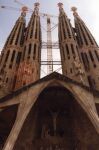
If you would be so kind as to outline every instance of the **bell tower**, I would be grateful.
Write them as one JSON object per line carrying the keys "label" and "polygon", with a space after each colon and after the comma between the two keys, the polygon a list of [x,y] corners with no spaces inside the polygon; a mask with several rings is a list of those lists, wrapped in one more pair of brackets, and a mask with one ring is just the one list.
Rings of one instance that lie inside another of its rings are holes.
{"label": "bell tower", "polygon": [[72,7],[73,15],[74,15],[75,25],[75,29],[77,37],[78,44],[80,52],[81,57],[85,68],[86,74],[87,74],[89,83],[92,88],[95,88],[99,90],[99,76],[98,78],[99,74],[99,48],[94,38],[89,30],[83,21],[80,17],[77,12],[77,8],[76,7]]}
{"label": "bell tower", "polygon": [[24,48],[23,59],[24,61],[28,61],[31,62],[34,67],[33,67],[35,71],[35,80],[39,79],[40,77],[40,68],[41,52],[41,27],[40,23],[39,8],[40,3],[39,5],[39,3],[35,3],[34,6],[34,11],[29,22],[27,29],[25,40]]}
{"label": "bell tower", "polygon": [[74,80],[78,81],[79,82],[83,82],[81,83],[85,84],[87,83],[86,78],[86,77],[83,65],[81,62],[80,57],[78,51],[78,47],[76,39],[72,26],[70,22],[70,20],[67,16],[65,12],[64,13],[63,5],[62,3],[58,3],[59,9],[59,25],[58,29],[59,35],[59,42],[61,58],[62,62],[62,66],[63,74]]}
{"label": "bell tower", "polygon": [[40,4],[39,3],[35,3],[34,6],[34,10],[30,20],[27,27],[25,37],[24,48],[22,56],[22,60],[19,67],[17,74],[17,79],[15,87],[15,89],[17,89],[21,87],[36,81],[36,80],[40,79],[40,68],[41,52],[41,28],[40,24],[39,7]]}
{"label": "bell tower", "polygon": [[12,91],[13,86],[14,82],[14,75],[20,63],[22,56],[23,47],[24,39],[25,25],[26,21],[25,19],[26,13],[26,9],[28,8],[24,7],[23,6],[21,16],[19,17],[14,26],[8,38],[2,51],[0,63],[0,84],[1,84],[0,86],[7,92]]}

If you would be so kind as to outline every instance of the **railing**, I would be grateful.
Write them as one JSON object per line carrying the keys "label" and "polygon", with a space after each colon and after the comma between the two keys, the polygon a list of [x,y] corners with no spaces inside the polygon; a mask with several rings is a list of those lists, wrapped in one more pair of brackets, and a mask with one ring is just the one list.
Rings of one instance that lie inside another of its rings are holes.
{"label": "railing", "polygon": [[53,43],[48,45],[47,42],[42,42],[42,49],[49,49],[47,48],[55,49],[59,49],[59,43],[57,42],[53,42]]}
{"label": "railing", "polygon": [[61,61],[41,61],[41,65],[51,65],[49,64],[56,65],[61,65]]}

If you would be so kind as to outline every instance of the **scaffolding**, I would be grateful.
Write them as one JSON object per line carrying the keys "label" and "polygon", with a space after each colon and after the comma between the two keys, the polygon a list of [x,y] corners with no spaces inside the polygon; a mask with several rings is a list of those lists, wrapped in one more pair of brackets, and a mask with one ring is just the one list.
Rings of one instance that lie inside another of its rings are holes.
{"label": "scaffolding", "polygon": [[[44,49],[48,50],[47,51],[47,60],[45,61],[41,61],[41,65],[45,66],[43,65],[47,66],[47,74],[49,74],[53,72],[53,66],[55,65],[59,66],[57,65],[61,65],[61,61],[54,61],[53,58],[53,53],[52,55],[53,49],[59,49],[59,45],[58,41],[54,42],[52,40],[52,31],[57,28],[58,24],[54,24],[53,28],[52,26],[52,22],[51,18],[56,18],[59,16],[56,16],[49,14],[39,12],[39,16],[45,19],[46,19],[47,26],[47,30],[46,28],[45,30],[47,34],[47,42],[43,41],[42,44],[41,48]],[[23,11],[28,12],[30,13],[34,11],[32,9],[28,7],[24,4],[18,0],[13,1],[15,2],[21,6],[21,8],[17,8],[10,6],[0,6],[1,9],[5,9],[17,11]]]}

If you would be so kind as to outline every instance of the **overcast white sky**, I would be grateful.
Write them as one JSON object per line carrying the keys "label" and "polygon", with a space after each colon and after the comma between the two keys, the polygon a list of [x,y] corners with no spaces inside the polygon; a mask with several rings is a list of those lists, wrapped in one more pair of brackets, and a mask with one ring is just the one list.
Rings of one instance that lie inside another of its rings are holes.
{"label": "overcast white sky", "polygon": [[[99,44],[99,0],[39,0],[40,4],[40,11],[46,13],[52,14],[54,15],[58,15],[58,9],[57,4],[58,2],[62,2],[64,5],[64,9],[68,16],[71,20],[72,24],[73,22],[73,16],[71,11],[71,7],[74,6],[75,6],[78,8],[78,12],[79,14],[86,24],[91,31],[95,38],[98,44]],[[9,10],[4,9],[0,9],[0,50],[2,50],[4,44],[17,18],[19,17],[20,13],[21,12]],[[14,0],[0,0],[0,5],[13,6],[11,7],[21,8],[21,6],[15,3]],[[18,0],[20,1],[23,3],[24,3],[31,8],[33,8],[33,3],[37,1],[35,0]],[[57,34],[55,30],[53,33],[53,40],[56,41],[57,41]],[[32,14],[28,13],[26,19],[28,24],[29,19],[31,15]],[[44,27],[46,27],[46,21],[44,24],[44,19],[41,19],[42,25]],[[53,19],[52,21],[57,24],[57,19]],[[45,33],[43,29],[43,38],[45,37],[46,31]],[[52,27],[54,25],[53,23]],[[45,40],[44,38],[43,40]]]}

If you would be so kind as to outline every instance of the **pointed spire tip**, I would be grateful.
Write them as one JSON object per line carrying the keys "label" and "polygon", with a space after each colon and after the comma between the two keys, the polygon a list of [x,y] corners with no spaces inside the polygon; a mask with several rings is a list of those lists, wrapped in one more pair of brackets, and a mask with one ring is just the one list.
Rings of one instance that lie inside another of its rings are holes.
{"label": "pointed spire tip", "polygon": [[28,12],[28,7],[24,6],[21,8],[21,16],[25,17],[26,15],[27,10]]}
{"label": "pointed spire tip", "polygon": [[39,4],[41,3],[38,2],[34,3],[35,8],[36,7],[39,7],[41,5]]}
{"label": "pointed spire tip", "polygon": [[71,11],[76,12],[77,11],[77,7],[72,6],[74,7],[71,8]]}
{"label": "pointed spire tip", "polygon": [[21,10],[23,11],[21,12],[27,12],[28,11],[28,7],[24,6],[23,6]]}
{"label": "pointed spire tip", "polygon": [[34,4],[34,9],[35,15],[38,15],[39,13],[39,8],[40,4],[41,3],[37,2],[35,3]]}
{"label": "pointed spire tip", "polygon": [[77,17],[79,16],[77,12],[77,8],[76,7],[72,7],[71,10],[72,12],[73,10],[73,14],[76,18]]}
{"label": "pointed spire tip", "polygon": [[63,7],[63,3],[59,2],[58,5],[58,7],[62,8]]}

